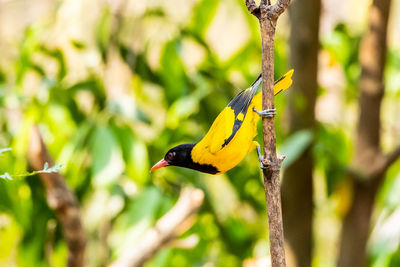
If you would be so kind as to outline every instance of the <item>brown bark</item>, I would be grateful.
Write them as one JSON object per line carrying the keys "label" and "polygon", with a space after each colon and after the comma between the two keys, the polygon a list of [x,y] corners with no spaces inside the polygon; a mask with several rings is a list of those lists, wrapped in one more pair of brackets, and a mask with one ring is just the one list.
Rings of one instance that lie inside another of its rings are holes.
{"label": "brown bark", "polygon": [[[72,190],[66,185],[64,177],[58,173],[40,173],[39,176],[45,186],[47,195],[47,201],[50,208],[54,210],[62,226],[63,232],[68,248],[68,255],[67,266],[72,267],[80,267],[84,266],[84,255],[86,243],[86,235],[82,225],[79,204]],[[31,131],[28,155],[30,165],[37,171],[41,170],[46,162],[48,163],[50,167],[54,165],[54,162],[43,141],[37,127],[33,127]]]}
{"label": "brown bark", "polygon": [[126,252],[116,261],[109,266],[112,267],[143,266],[144,263],[158,252],[163,246],[176,237],[179,232],[180,227],[188,228],[185,224],[202,204],[204,198],[204,194],[200,189],[184,188],[177,202],[173,208],[160,219],[157,221],[156,225],[145,233],[140,243],[125,250]]}
{"label": "brown bark", "polygon": [[360,50],[360,60],[362,68],[360,83],[361,95],[359,101],[359,107],[360,111],[357,128],[357,135],[355,153],[353,160],[353,173],[359,173],[362,175],[355,175],[351,176],[353,180],[353,202],[350,211],[345,217],[342,229],[340,253],[339,258],[339,266],[344,267],[360,267],[366,265],[366,245],[369,235],[371,214],[373,209],[375,196],[383,179],[386,169],[396,160],[400,153],[397,149],[392,153],[385,157],[381,152],[380,147],[380,108],[384,92],[383,75],[386,57],[386,49],[387,28],[390,5],[390,0],[374,0],[370,10],[369,19],[369,29],[363,38]]}
{"label": "brown bark", "polygon": [[[271,260],[272,266],[286,266],[282,219],[280,183],[280,168],[284,157],[278,158],[276,154],[276,143],[274,117],[270,118],[263,118],[264,164],[267,168],[263,170],[265,193],[266,197],[268,220],[269,218],[269,233]],[[263,81],[262,90],[262,95],[263,99],[262,104],[262,109],[270,109],[274,108],[274,94],[273,90],[274,80],[274,38],[277,20],[280,14],[288,7],[290,0],[279,0],[272,6],[269,1],[262,0],[259,7],[256,6],[254,0],[246,0],[246,5],[251,13],[259,19],[261,31],[262,47],[262,77]]]}
{"label": "brown bark", "polygon": [[354,199],[351,207],[343,223],[339,261],[338,266],[343,267],[351,266],[358,267],[366,266],[366,246],[370,229],[370,218],[372,213],[375,195],[378,187],[377,180],[374,185],[362,181],[354,180],[354,190],[353,188]]}
{"label": "brown bark", "polygon": [[[291,26],[290,43],[290,65],[295,71],[292,88],[289,93],[289,125],[291,133],[301,130],[308,129],[314,132],[315,124],[315,104],[318,86],[317,81],[318,56],[319,44],[319,25],[321,0],[304,0],[302,1],[294,1],[289,10]],[[307,149],[296,161],[285,170],[282,186],[282,194],[283,216],[285,236],[294,254],[296,260],[297,266],[311,266],[312,252],[312,230],[313,208],[313,191],[312,174],[314,165],[312,156],[311,149]],[[296,104],[299,98],[304,99],[305,105],[300,106]]]}

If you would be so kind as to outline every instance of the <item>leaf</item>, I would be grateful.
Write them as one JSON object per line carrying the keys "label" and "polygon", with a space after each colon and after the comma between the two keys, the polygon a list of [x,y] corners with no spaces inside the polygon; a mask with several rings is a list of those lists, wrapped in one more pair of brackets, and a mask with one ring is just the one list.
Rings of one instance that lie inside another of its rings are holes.
{"label": "leaf", "polygon": [[351,155],[350,142],[341,128],[337,129],[320,124],[318,128],[316,140],[313,151],[316,167],[325,173],[328,196],[332,193],[338,184],[345,178],[344,174],[349,163]]}
{"label": "leaf", "polygon": [[117,180],[122,173],[125,167],[122,156],[121,150],[112,132],[109,128],[103,127],[98,127],[93,134],[91,141],[91,145],[92,163],[91,169],[93,176],[93,181],[95,185],[100,186],[105,186],[109,185]]}
{"label": "leaf", "polygon": [[2,148],[4,149],[0,149],[0,155],[1,157],[3,153],[9,151],[13,150],[11,149],[13,148]]}
{"label": "leaf", "polygon": [[313,133],[309,130],[302,130],[295,133],[288,138],[283,144],[280,149],[280,154],[287,156],[282,165],[284,169],[288,167],[301,156],[304,151],[309,147],[313,140]]}
{"label": "leaf", "polygon": [[49,168],[48,169],[48,165],[47,161],[44,165],[44,169],[40,171],[37,171],[37,173],[55,173],[60,171],[63,167],[63,166],[59,164],[55,164],[55,165]]}
{"label": "leaf", "polygon": [[176,99],[184,95],[187,90],[187,79],[183,63],[180,57],[179,53],[181,41],[177,39],[169,42],[165,45],[163,51],[161,59],[161,77],[164,84],[166,88],[165,92],[168,103],[172,103]]}
{"label": "leaf", "polygon": [[144,142],[135,136],[130,128],[124,128],[114,127],[114,131],[118,137],[119,141],[123,154],[124,159],[126,163],[126,174],[132,178],[137,184],[141,185],[145,185],[148,181],[150,176],[149,173],[149,166],[148,153],[146,145]]}
{"label": "leaf", "polygon": [[39,48],[41,52],[48,56],[53,58],[54,59],[58,62],[58,73],[57,77],[59,81],[63,79],[65,76],[67,72],[67,69],[63,51],[60,49],[50,49],[44,46],[40,46]]}
{"label": "leaf", "polygon": [[116,250],[121,250],[135,243],[140,244],[142,235],[148,228],[152,226],[157,217],[159,209],[166,200],[161,193],[156,187],[150,186],[152,187],[147,187],[141,192],[133,198],[129,200],[127,207],[119,217],[118,217],[113,225],[113,234],[114,238],[111,239],[111,243],[115,243]]}
{"label": "leaf", "polygon": [[111,12],[109,8],[104,8],[101,18],[96,30],[96,41],[99,49],[102,55],[103,60],[107,59],[106,58],[107,47],[108,47],[110,41],[112,22],[112,16]]}
{"label": "leaf", "polygon": [[130,227],[139,221],[144,219],[151,223],[153,221],[156,219],[157,211],[162,203],[163,199],[161,192],[157,188],[153,187],[149,187],[142,192],[129,203],[129,207],[126,212],[127,217],[123,218],[125,219],[126,226]]}
{"label": "leaf", "polygon": [[167,125],[172,129],[174,129],[179,126],[179,122],[180,122],[184,119],[197,112],[199,108],[199,102],[195,97],[191,96],[186,96],[181,98],[180,98],[174,102],[168,111],[167,121]]}
{"label": "leaf", "polygon": [[201,0],[196,6],[193,10],[194,10],[194,15],[193,15],[190,27],[193,31],[195,35],[202,36],[204,36],[205,32],[207,29],[212,20],[215,15],[218,5],[219,1],[209,0]]}
{"label": "leaf", "polygon": [[5,173],[2,175],[0,175],[0,179],[1,178],[9,180],[12,180],[11,175],[10,177],[9,173],[5,172],[7,173]]}
{"label": "leaf", "polygon": [[83,50],[87,47],[86,46],[83,42],[76,40],[72,40],[70,41],[72,46],[77,49],[79,50]]}

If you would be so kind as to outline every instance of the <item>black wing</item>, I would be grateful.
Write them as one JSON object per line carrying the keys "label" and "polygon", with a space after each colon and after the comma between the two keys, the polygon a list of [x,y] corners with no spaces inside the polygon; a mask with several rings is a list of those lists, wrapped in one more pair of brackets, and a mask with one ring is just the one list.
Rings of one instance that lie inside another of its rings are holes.
{"label": "black wing", "polygon": [[257,89],[261,82],[262,78],[261,73],[256,80],[251,86],[251,87],[241,92],[229,103],[227,107],[229,107],[234,111],[235,117],[235,121],[233,126],[232,133],[224,142],[222,146],[223,147],[227,145],[233,138],[241,126],[243,122],[246,115],[247,110],[252,99],[257,90]]}

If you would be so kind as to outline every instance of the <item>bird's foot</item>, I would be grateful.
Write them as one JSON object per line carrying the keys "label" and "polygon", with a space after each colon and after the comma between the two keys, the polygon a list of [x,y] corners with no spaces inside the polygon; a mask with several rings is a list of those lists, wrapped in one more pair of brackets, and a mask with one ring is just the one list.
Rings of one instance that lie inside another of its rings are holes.
{"label": "bird's foot", "polygon": [[264,158],[261,153],[260,146],[259,144],[257,147],[256,147],[259,160],[260,164],[260,168],[262,169],[266,169],[267,168],[264,164],[263,162]]}
{"label": "bird's foot", "polygon": [[272,117],[277,114],[275,108],[271,109],[269,109],[258,111],[257,109],[253,108],[253,111],[257,113],[259,116],[264,117]]}

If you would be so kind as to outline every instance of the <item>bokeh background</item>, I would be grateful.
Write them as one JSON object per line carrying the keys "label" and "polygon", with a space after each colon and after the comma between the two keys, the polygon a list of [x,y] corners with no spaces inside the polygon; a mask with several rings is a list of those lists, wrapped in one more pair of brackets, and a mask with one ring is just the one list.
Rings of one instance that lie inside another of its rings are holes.
{"label": "bokeh background", "polygon": [[[82,220],[87,236],[85,266],[106,266],[118,258],[126,246],[139,245],[144,232],[173,207],[183,187],[193,186],[205,192],[204,202],[186,230],[157,251],[145,266],[255,266],[268,260],[269,248],[264,189],[256,153],[250,153],[240,165],[223,175],[214,176],[174,167],[164,168],[150,174],[149,169],[174,145],[199,141],[207,131],[215,117],[236,94],[253,82],[261,70],[261,43],[258,21],[249,14],[242,0],[173,0],[166,1],[112,0],[0,0],[0,148],[12,148],[0,155],[0,174],[9,173],[13,179],[0,179],[0,266],[65,266],[68,250],[59,219],[47,203],[45,188],[38,176],[14,177],[32,170],[27,158],[31,126],[36,125],[54,161],[64,166],[61,172],[80,203]],[[283,167],[283,209],[289,266],[347,266],[339,260],[340,248],[346,246],[355,258],[365,258],[368,266],[400,266],[400,161],[394,162],[363,203],[372,209],[368,215],[356,213],[360,220],[350,220],[349,229],[364,229],[355,222],[366,224],[365,257],[350,249],[361,243],[354,237],[352,245],[341,234],[344,222],[354,210],[356,185],[369,183],[354,178],[349,170],[358,156],[356,152],[361,67],[359,59],[360,41],[368,30],[368,12],[372,1],[295,0],[290,10],[280,18],[276,34],[275,77],[278,78],[290,68],[295,68],[294,86],[276,97],[277,114],[276,119],[278,153],[286,155]],[[400,0],[392,0],[387,35],[387,58],[384,70],[385,92],[381,107],[380,145],[384,153],[392,151],[400,141]]]}

